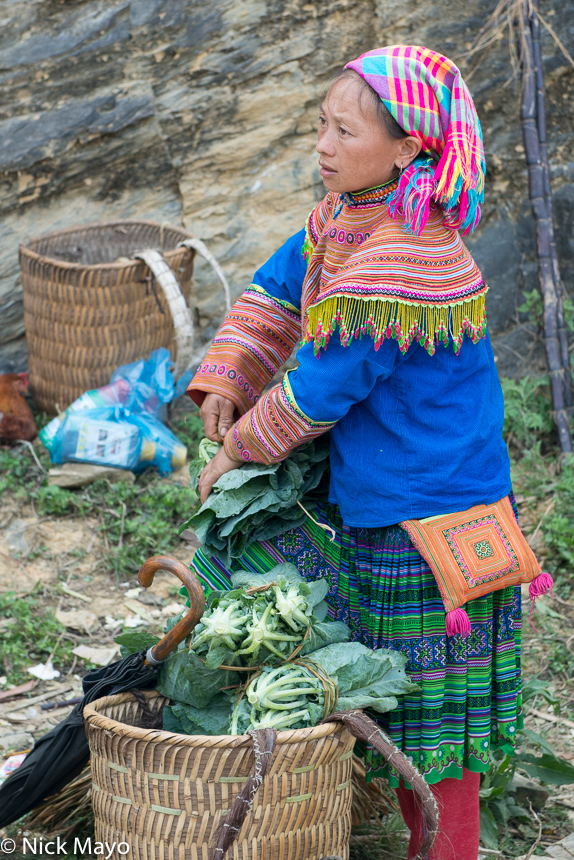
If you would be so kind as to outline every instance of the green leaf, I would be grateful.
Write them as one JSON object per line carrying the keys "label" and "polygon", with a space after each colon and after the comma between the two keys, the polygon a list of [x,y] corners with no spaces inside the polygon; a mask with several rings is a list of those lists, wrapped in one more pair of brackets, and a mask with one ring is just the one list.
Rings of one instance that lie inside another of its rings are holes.
{"label": "green leaf", "polygon": [[[313,614],[317,621],[322,622],[326,620],[328,613],[329,606],[324,599],[317,604],[313,608]],[[323,644],[328,644],[327,642]]]}
{"label": "green leaf", "polygon": [[[192,527],[207,554],[219,557],[227,567],[231,567],[232,559],[240,557],[251,543],[272,538],[290,528],[298,527],[307,517],[296,503],[312,493],[307,504],[313,507],[320,500],[326,498],[327,486],[325,479],[329,470],[329,437],[325,435],[295,451],[283,461],[267,466],[259,464],[246,464],[222,476],[215,484],[212,492],[200,509],[183,523],[182,529]],[[200,445],[200,455],[190,468],[192,479],[196,478],[211,453],[205,439]]]}
{"label": "green leaf", "polygon": [[350,630],[344,622],[324,621],[319,621],[313,625],[301,650],[300,655],[302,657],[332,644],[348,642],[350,635]]}
{"label": "green leaf", "polygon": [[539,757],[529,754],[520,754],[517,758],[517,763],[520,768],[524,770],[531,776],[536,778],[545,783],[555,785],[568,785],[574,783],[574,766],[568,762],[553,755],[545,754]]}
{"label": "green leaf", "polygon": [[537,678],[531,678],[522,685],[522,700],[524,704],[539,695],[543,697],[546,702],[554,707],[555,713],[559,715],[560,709],[560,704],[559,699],[555,696],[553,691],[548,685],[548,683]]}
{"label": "green leaf", "polygon": [[163,719],[163,730],[178,734],[184,734],[186,733],[181,722],[175,714],[172,706],[165,705],[162,713]]}
{"label": "green leaf", "polygon": [[527,729],[520,730],[520,734],[528,739],[531,743],[533,745],[545,751],[549,756],[555,757],[555,752],[547,741],[538,733]]}
{"label": "green leaf", "polygon": [[310,590],[310,594],[309,601],[312,606],[315,607],[324,600],[329,591],[329,584],[327,580],[323,579],[319,579],[308,583]]}
{"label": "green leaf", "polygon": [[[232,709],[232,704],[229,697],[223,693],[219,693],[210,703],[207,707],[202,708],[182,703],[177,703],[164,708],[164,729],[168,731],[176,731],[190,735],[225,735],[229,733]],[[179,729],[170,728],[169,725],[179,725]],[[166,719],[166,712],[169,707],[169,711]]]}
{"label": "green leaf", "polygon": [[211,670],[191,651],[178,651],[171,654],[162,664],[159,670],[157,688],[159,693],[177,702],[181,702],[199,707],[206,707],[219,692],[220,688],[242,683],[237,673],[221,669]]}
{"label": "green leaf", "polygon": [[391,710],[397,705],[396,696],[416,691],[420,688],[409,680],[405,672],[406,655],[389,649],[372,650],[356,642],[333,644],[312,653],[310,659],[319,664],[338,686],[339,694],[338,706],[341,710],[359,708],[368,706],[381,713]]}
{"label": "green leaf", "polygon": [[276,581],[278,577],[282,577],[288,581],[299,584],[306,582],[300,574],[296,566],[290,563],[283,563],[273,567],[271,571],[261,574],[242,570],[232,574],[231,579],[234,588],[247,588],[255,586],[264,585]]}
{"label": "green leaf", "polygon": [[488,806],[481,804],[480,811],[480,841],[487,847],[493,849],[497,849],[499,844],[498,831],[496,820],[492,812]]}
{"label": "green leaf", "polygon": [[234,653],[227,646],[222,645],[211,649],[210,649],[205,658],[205,665],[207,669],[213,670],[217,669],[223,664],[229,665],[233,661]]}
{"label": "green leaf", "polygon": [[121,658],[125,657],[143,650],[147,650],[157,644],[161,640],[157,637],[144,630],[139,629],[135,629],[122,633],[113,640],[121,646]]}

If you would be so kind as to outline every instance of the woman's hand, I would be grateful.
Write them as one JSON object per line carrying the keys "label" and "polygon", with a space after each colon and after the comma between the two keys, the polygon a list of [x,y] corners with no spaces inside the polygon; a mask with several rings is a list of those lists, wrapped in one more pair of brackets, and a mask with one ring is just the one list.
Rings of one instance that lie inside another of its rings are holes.
{"label": "woman's hand", "polygon": [[225,435],[234,423],[234,418],[235,406],[233,402],[218,394],[210,393],[206,395],[200,410],[200,416],[203,420],[206,437],[211,440],[221,443]]}
{"label": "woman's hand", "polygon": [[199,478],[198,487],[202,504],[205,502],[211,491],[213,486],[221,476],[237,468],[242,465],[242,461],[233,460],[228,456],[222,447],[215,456],[204,468]]}

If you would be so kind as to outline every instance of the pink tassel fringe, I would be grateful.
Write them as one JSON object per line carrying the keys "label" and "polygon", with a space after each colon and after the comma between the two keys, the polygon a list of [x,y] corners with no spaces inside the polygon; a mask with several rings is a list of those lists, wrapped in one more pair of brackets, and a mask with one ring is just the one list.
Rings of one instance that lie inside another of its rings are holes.
{"label": "pink tassel fringe", "polygon": [[529,623],[538,634],[538,632],[531,619],[535,604],[537,599],[550,591],[552,593],[554,583],[551,575],[547,572],[543,572],[533,579],[529,586],[529,594],[531,601],[531,605],[529,615]]}
{"label": "pink tassel fringe", "polygon": [[542,596],[548,592],[552,592],[554,583],[551,575],[547,572],[543,572],[533,579],[529,586],[529,596],[533,602],[538,598]]}
{"label": "pink tassel fringe", "polygon": [[451,611],[446,614],[446,635],[449,636],[460,635],[466,638],[471,632],[471,625],[470,620],[466,611],[460,607],[452,611]]}

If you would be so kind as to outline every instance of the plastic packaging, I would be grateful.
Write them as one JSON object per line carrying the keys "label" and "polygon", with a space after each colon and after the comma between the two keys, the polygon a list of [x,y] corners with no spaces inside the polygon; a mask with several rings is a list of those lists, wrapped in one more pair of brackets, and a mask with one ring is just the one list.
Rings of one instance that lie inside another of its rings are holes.
{"label": "plastic packaging", "polygon": [[161,474],[168,474],[172,471],[184,467],[187,456],[187,449],[175,435],[164,425],[158,421],[148,416],[131,414],[131,420],[139,427],[143,442],[142,450],[140,453],[141,469],[150,464],[157,466]]}
{"label": "plastic packaging", "polygon": [[39,434],[40,440],[51,455],[54,441],[67,415],[71,413],[107,407],[111,405],[124,403],[130,392],[130,387],[127,381],[120,378],[114,383],[85,392],[75,401],[41,430]]}
{"label": "plastic packaging", "polygon": [[123,409],[118,406],[106,409],[93,409],[69,413],[64,420],[52,446],[51,457],[53,463],[74,462],[86,462],[132,470],[139,464],[142,442],[138,426],[128,421]]}
{"label": "plastic packaging", "polygon": [[87,410],[80,413],[69,413],[65,418],[53,442],[51,456],[52,463],[75,462],[93,463],[139,472],[151,466],[157,467],[163,476],[186,464],[187,449],[170,430],[153,416],[135,414],[121,405],[104,409]]}
{"label": "plastic packaging", "polygon": [[165,405],[173,399],[175,389],[173,376],[170,369],[172,362],[170,351],[165,348],[159,348],[152,352],[147,361],[143,358],[135,362],[121,366],[112,374],[110,384],[84,393],[46,426],[39,434],[41,441],[51,454],[53,441],[68,413],[107,407],[111,405],[122,404],[132,412],[152,415],[161,419],[165,417]]}
{"label": "plastic packaging", "polygon": [[170,402],[174,396],[174,380],[170,368],[172,361],[170,352],[165,348],[159,348],[151,353],[147,361],[143,359],[120,367],[112,374],[111,384],[122,381],[128,384],[129,392],[125,401],[125,406],[132,411],[141,414],[147,413],[159,417],[164,405]]}
{"label": "plastic packaging", "polygon": [[186,464],[187,450],[180,440],[159,420],[165,410],[165,406],[174,396],[174,381],[170,368],[172,361],[168,349],[160,348],[151,353],[148,360],[143,359],[120,367],[113,373],[110,385],[86,392],[41,431],[40,438],[49,452],[52,463],[59,464],[66,462],[91,463],[139,472],[151,466],[157,467],[163,476]]}
{"label": "plastic packaging", "polygon": [[4,783],[7,778],[20,767],[26,757],[28,751],[26,752],[22,752],[14,754],[7,758],[0,767],[0,786]]}

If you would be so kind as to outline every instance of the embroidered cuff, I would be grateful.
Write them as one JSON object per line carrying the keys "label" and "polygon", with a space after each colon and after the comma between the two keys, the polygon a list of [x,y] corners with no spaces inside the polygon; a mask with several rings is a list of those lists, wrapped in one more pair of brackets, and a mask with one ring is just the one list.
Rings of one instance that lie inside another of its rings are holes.
{"label": "embroidered cuff", "polygon": [[241,415],[251,409],[280,366],[286,361],[301,335],[301,323],[300,312],[289,303],[276,299],[257,285],[252,285],[233,306],[204,360],[198,369],[186,392],[200,406],[207,393],[216,393],[232,401]]}
{"label": "embroidered cuff", "polygon": [[285,459],[292,450],[329,430],[337,422],[318,422],[311,419],[302,412],[297,405],[290,385],[287,372],[282,383],[268,391],[249,412],[242,417],[227,434],[224,441],[224,447],[229,457],[238,460],[258,462],[268,464]]}

